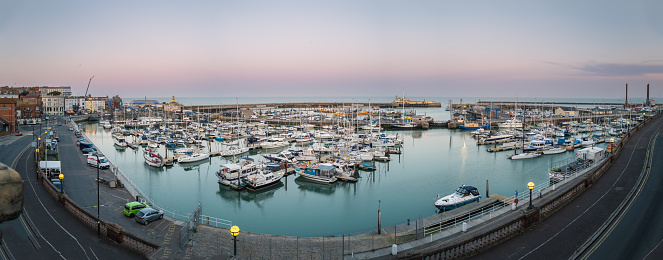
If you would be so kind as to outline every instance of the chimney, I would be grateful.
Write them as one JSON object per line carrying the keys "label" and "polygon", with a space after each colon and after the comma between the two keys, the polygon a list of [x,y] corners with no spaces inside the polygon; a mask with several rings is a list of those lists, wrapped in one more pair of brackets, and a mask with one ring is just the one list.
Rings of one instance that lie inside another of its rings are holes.
{"label": "chimney", "polygon": [[646,102],[648,106],[650,104],[649,93],[649,82],[647,85],[647,95]]}
{"label": "chimney", "polygon": [[625,106],[628,106],[628,85],[626,82],[626,95]]}

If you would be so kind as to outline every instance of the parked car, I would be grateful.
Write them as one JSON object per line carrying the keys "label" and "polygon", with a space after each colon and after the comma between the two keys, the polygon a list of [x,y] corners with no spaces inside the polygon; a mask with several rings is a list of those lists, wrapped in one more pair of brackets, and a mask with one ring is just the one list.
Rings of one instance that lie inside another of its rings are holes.
{"label": "parked car", "polygon": [[22,136],[22,132],[19,131],[15,133],[15,136]]}
{"label": "parked car", "polygon": [[87,164],[91,166],[100,168],[101,169],[109,168],[110,165],[108,160],[102,155],[94,153],[90,154],[88,154],[87,159]]}
{"label": "parked car", "polygon": [[69,127],[68,129],[69,131],[73,131],[73,127]]}
{"label": "parked car", "polygon": [[148,208],[147,204],[141,203],[142,202],[133,201],[135,202],[130,202],[126,204],[124,210],[124,214],[128,217],[133,217],[141,210]]}
{"label": "parked car", "polygon": [[135,216],[135,220],[140,223],[146,225],[150,222],[160,219],[162,219],[164,215],[163,211],[151,208],[147,208],[140,210]]}
{"label": "parked car", "polygon": [[85,155],[92,154],[92,153],[96,153],[98,152],[95,147],[89,147],[91,148],[86,148],[82,149],[82,153]]}

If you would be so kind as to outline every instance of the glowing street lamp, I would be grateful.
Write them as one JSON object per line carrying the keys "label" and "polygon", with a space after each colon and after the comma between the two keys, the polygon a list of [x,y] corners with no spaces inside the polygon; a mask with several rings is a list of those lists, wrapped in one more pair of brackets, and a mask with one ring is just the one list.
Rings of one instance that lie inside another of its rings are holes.
{"label": "glowing street lamp", "polygon": [[240,231],[239,227],[237,226],[233,226],[230,228],[230,232],[233,237],[234,243],[234,251],[233,256],[236,256],[236,237],[239,235]]}
{"label": "glowing street lamp", "polygon": [[63,174],[59,174],[58,178],[60,179],[61,184],[61,188],[60,193],[62,194],[64,190],[64,184],[63,180],[64,176]]}
{"label": "glowing street lamp", "polygon": [[534,189],[535,185],[533,182],[529,182],[527,185],[527,186],[530,191],[530,200],[528,210],[533,208],[532,203],[532,190]]}

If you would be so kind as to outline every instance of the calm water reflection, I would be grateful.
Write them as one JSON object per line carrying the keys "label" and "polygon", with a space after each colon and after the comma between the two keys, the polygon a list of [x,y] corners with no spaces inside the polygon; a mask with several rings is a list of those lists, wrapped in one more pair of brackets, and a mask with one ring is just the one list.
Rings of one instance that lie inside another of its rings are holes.
{"label": "calm water reflection", "polygon": [[[372,230],[376,228],[378,200],[381,200],[382,220],[385,227],[436,214],[436,209],[433,204],[437,195],[447,195],[463,184],[477,186],[484,197],[486,180],[490,180],[490,192],[510,196],[517,190],[524,191],[527,182],[543,183],[548,181],[547,171],[551,162],[574,156],[570,152],[527,160],[510,160],[505,157],[510,152],[488,153],[485,146],[477,146],[476,141],[465,132],[456,130],[440,129],[398,132],[404,141],[403,155],[391,155],[392,160],[388,163],[377,163],[377,172],[360,172],[359,182],[353,183],[339,182],[329,185],[324,185],[310,182],[292,175],[282,179],[281,184],[266,190],[257,192],[238,191],[219,185],[215,173],[222,164],[231,162],[232,158],[215,157],[201,162],[183,164],[161,169],[156,169],[145,164],[140,151],[131,149],[115,150],[110,133],[97,124],[90,124],[85,132],[107,157],[142,190],[161,206],[183,212],[191,212],[201,201],[204,214],[230,220],[242,230],[272,234],[307,236],[336,235]],[[223,149],[222,145],[216,142],[204,142],[214,151]],[[256,160],[263,160],[258,151],[246,155]],[[167,152],[162,146],[158,151],[163,155]]]}

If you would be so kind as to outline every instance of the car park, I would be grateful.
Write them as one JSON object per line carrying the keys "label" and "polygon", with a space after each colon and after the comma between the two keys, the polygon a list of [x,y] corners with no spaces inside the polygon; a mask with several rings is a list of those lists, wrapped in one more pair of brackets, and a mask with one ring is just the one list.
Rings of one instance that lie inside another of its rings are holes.
{"label": "car park", "polygon": [[148,208],[147,204],[136,201],[132,202],[130,202],[126,204],[124,210],[124,214],[128,217],[134,217],[139,211],[143,209]]}
{"label": "car park", "polygon": [[109,168],[110,164],[106,157],[100,154],[96,153],[92,153],[87,155],[87,164],[91,166],[100,168],[101,169]]}
{"label": "car park", "polygon": [[160,219],[162,219],[164,215],[163,211],[151,208],[145,208],[136,213],[135,218],[136,222],[138,222],[144,225],[148,225],[150,221],[151,222]]}

